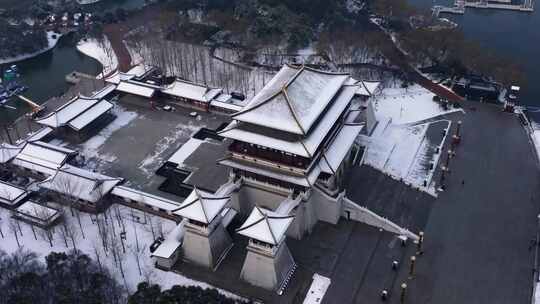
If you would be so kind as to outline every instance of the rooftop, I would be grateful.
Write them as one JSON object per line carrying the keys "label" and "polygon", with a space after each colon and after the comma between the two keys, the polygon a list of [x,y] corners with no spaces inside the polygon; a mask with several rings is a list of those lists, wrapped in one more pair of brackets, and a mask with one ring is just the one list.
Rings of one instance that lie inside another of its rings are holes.
{"label": "rooftop", "polygon": [[13,159],[12,163],[17,166],[49,175],[53,175],[57,169],[64,165],[70,155],[76,154],[76,152],[72,150],[53,145],[43,142],[38,141],[36,142],[31,142],[27,143],[18,155]]}
{"label": "rooftop", "polygon": [[3,143],[1,144],[0,145],[0,163],[4,163],[8,162],[12,159],[17,156],[18,153],[22,150],[22,146],[17,146]]}
{"label": "rooftop", "polygon": [[58,170],[53,176],[38,185],[44,188],[90,202],[97,202],[105,195],[109,193],[116,185],[123,180],[120,178],[114,178],[68,165],[66,165]]}
{"label": "rooftop", "polygon": [[184,221],[179,224],[168,234],[163,242],[159,246],[152,254],[153,257],[170,258],[177,249],[181,246],[184,232]]}
{"label": "rooftop", "polygon": [[203,223],[208,224],[222,211],[226,204],[230,201],[230,197],[221,197],[195,188],[174,213],[183,217]]}
{"label": "rooftop", "polygon": [[152,87],[145,85],[142,84],[142,83],[126,81],[121,81],[116,88],[116,90],[122,92],[131,94],[147,98],[151,98],[154,94],[156,89]]}
{"label": "rooftop", "polygon": [[100,103],[100,100],[96,98],[89,98],[81,96],[78,96],[73,98],[67,103],[45,116],[36,120],[39,123],[53,128],[57,128],[65,125],[76,119],[80,115],[81,115],[91,108]]}
{"label": "rooftop", "polygon": [[[334,98],[333,106],[328,109],[324,116],[310,132],[303,138],[299,135],[292,134],[277,130],[262,127],[257,125],[245,123],[241,121],[234,121],[222,131],[220,133],[221,136],[270,148],[291,153],[297,155],[310,158],[313,157],[319,147],[345,110],[349,107],[357,88],[356,86],[344,86]],[[265,121],[265,118],[260,118],[260,121]]]}
{"label": "rooftop", "polygon": [[234,119],[245,122],[272,128],[291,133],[302,135],[307,134],[342,86],[349,79],[349,75],[333,73],[317,70],[302,66],[285,65],[259,93],[244,107],[242,111],[233,115]]}
{"label": "rooftop", "polygon": [[59,210],[39,204],[32,201],[27,201],[20,206],[16,209],[17,213],[27,219],[34,221],[45,223],[45,224],[50,223],[56,219],[61,213]]}
{"label": "rooftop", "polygon": [[237,233],[259,241],[274,245],[278,245],[285,236],[285,232],[294,219],[294,216],[285,216],[266,209],[255,206],[251,213],[241,227],[237,229]]}
{"label": "rooftop", "polygon": [[168,87],[161,89],[162,93],[178,97],[180,97],[206,103],[209,102],[221,93],[223,89],[208,88],[207,86],[186,81],[177,79]]}
{"label": "rooftop", "polygon": [[9,205],[15,205],[27,196],[28,194],[26,190],[10,184],[0,181],[0,202]]}

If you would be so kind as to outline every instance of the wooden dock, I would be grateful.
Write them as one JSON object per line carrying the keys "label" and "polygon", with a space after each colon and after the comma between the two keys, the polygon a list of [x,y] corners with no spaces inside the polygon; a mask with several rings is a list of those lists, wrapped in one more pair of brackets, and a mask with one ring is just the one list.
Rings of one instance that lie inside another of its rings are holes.
{"label": "wooden dock", "polygon": [[463,0],[455,0],[454,6],[445,6],[437,5],[433,6],[432,11],[434,17],[439,17],[440,13],[461,14],[465,14],[466,8],[485,9],[492,9],[507,10],[523,12],[534,12],[534,5],[533,0],[526,0],[521,4],[511,4],[511,0],[480,0],[476,2],[470,2]]}
{"label": "wooden dock", "polygon": [[487,2],[465,2],[465,7],[469,8],[486,9],[495,9],[508,10],[526,12],[533,12],[534,8],[532,4],[532,0],[527,0],[522,4],[516,4],[518,5],[510,4],[495,3]]}

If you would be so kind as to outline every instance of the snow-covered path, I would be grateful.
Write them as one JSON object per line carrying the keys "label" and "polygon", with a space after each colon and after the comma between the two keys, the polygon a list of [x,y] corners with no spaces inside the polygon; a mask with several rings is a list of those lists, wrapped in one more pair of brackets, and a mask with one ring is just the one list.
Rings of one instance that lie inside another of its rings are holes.
{"label": "snow-covered path", "polygon": [[102,41],[98,41],[97,39],[91,38],[81,40],[77,45],[77,49],[82,53],[97,60],[99,62],[100,62],[103,68],[103,72],[96,76],[100,80],[105,74],[105,76],[110,74],[118,68],[118,59],[114,51],[110,42],[106,36],[104,36]]}

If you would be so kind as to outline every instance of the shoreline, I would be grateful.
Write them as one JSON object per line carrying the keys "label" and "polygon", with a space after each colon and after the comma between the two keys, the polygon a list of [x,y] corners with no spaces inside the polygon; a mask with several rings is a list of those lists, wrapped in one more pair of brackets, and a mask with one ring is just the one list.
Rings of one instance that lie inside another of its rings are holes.
{"label": "shoreline", "polygon": [[100,63],[101,67],[101,71],[96,77],[98,80],[111,74],[117,70],[119,65],[117,56],[110,42],[105,35],[101,44],[97,39],[93,38],[86,38],[86,42],[83,38],[77,43],[76,47],[77,51],[89,57],[94,59]]}
{"label": "shoreline", "polygon": [[[47,52],[53,49],[57,44],[63,35],[61,34],[54,33],[53,31],[47,31],[46,33],[48,41],[48,46],[45,48],[41,50],[37,51],[33,53],[29,53],[9,58],[0,59],[0,65],[3,64],[9,64],[18,62],[32,58]],[[56,39],[52,37],[56,34]]]}
{"label": "shoreline", "polygon": [[77,0],[77,3],[81,5],[86,5],[93,4],[103,1],[101,0]]}

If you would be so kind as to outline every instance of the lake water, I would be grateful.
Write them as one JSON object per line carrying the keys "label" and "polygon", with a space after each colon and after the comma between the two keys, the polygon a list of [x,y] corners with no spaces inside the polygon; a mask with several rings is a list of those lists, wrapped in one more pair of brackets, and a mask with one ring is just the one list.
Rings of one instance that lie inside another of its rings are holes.
{"label": "lake water", "polygon": [[[536,83],[540,70],[540,15],[538,5],[533,13],[488,9],[467,9],[464,15],[443,14],[441,16],[452,20],[458,24],[468,38],[478,41],[485,47],[495,51],[499,54],[509,57],[524,67],[527,83],[521,84],[522,90],[521,96],[522,104],[536,107],[540,107],[540,86]],[[434,0],[408,0],[412,5],[429,10],[434,4]],[[450,5],[454,1],[442,0],[436,0],[435,4]]]}
{"label": "lake water", "polygon": [[[71,34],[61,38],[55,48],[39,56],[16,63],[19,68],[21,76],[20,82],[30,88],[23,95],[40,104],[54,96],[60,95],[67,90],[69,85],[65,80],[65,76],[74,70],[89,74],[96,75],[101,71],[101,65],[97,61],[78,52],[76,48],[76,42],[75,35]],[[14,97],[7,105],[16,106],[16,110],[4,108],[0,108],[0,122],[11,121],[30,110],[28,106]]]}
{"label": "lake water", "polygon": [[[97,75],[101,70],[101,65],[95,60],[84,55],[76,50],[76,46],[77,42],[74,35],[69,35],[61,38],[56,47],[50,51],[30,59],[22,61],[16,63],[22,76],[20,82],[30,88],[23,95],[38,103],[42,103],[50,98],[61,94],[66,91],[69,85],[65,80],[65,76],[72,71],[77,71],[93,75]],[[141,8],[146,4],[146,0],[104,0],[101,2],[85,6],[91,11],[114,11],[120,7],[127,10]],[[16,107],[17,109],[0,108],[0,124],[6,123],[12,121],[23,114],[30,111],[29,107],[24,103],[15,98],[7,104]]]}

